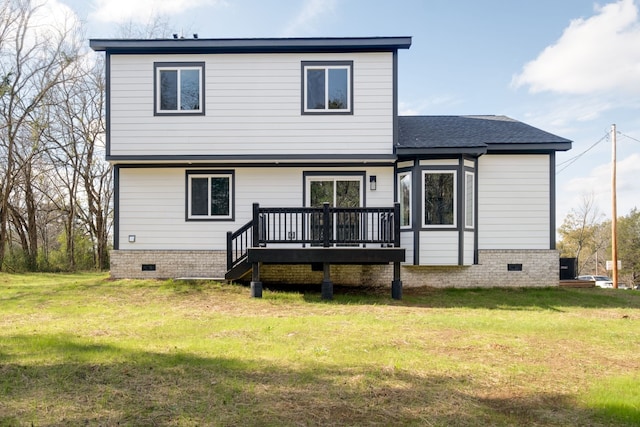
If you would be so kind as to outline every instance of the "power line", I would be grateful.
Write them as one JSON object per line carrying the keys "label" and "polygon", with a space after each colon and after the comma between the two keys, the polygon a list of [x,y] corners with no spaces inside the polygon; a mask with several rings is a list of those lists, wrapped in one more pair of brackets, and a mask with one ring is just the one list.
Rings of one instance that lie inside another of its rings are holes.
{"label": "power line", "polygon": [[609,138],[609,133],[605,133],[600,139],[581,153],[572,158],[558,164],[557,165],[557,166],[561,166],[566,164],[566,166],[565,166],[556,172],[557,175],[566,169],[574,163],[581,157],[592,149],[603,141]]}
{"label": "power line", "polygon": [[635,138],[625,134],[621,132],[616,132],[620,135],[630,139],[637,142],[640,142],[640,139]]}

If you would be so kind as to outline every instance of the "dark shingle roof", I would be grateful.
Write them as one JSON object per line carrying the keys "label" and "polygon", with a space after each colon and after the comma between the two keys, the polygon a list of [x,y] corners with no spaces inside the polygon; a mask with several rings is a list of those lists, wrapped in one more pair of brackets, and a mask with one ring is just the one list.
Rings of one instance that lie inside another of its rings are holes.
{"label": "dark shingle roof", "polygon": [[570,149],[571,141],[518,121],[505,116],[399,116],[398,121],[398,142],[396,146],[398,153],[423,151],[428,152],[465,152],[481,154],[492,149],[511,150],[541,150],[562,151]]}

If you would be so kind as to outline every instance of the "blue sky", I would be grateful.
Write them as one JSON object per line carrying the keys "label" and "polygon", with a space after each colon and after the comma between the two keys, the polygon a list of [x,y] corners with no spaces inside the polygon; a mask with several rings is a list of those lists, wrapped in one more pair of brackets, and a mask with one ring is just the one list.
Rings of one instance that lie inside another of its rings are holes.
{"label": "blue sky", "polygon": [[584,197],[592,195],[601,212],[610,218],[611,147],[610,128],[615,122],[618,130],[618,215],[627,215],[634,206],[640,208],[640,53],[640,0],[404,0],[45,0],[58,9],[68,7],[85,25],[88,39],[118,37],[123,23],[133,22],[145,25],[159,15],[169,23],[170,31],[190,36],[195,32],[202,38],[388,36],[412,36],[413,46],[399,55],[399,106],[401,114],[445,115],[485,114],[503,114],[574,141],[572,151],[557,155],[557,220],[559,226],[571,208],[580,205]]}

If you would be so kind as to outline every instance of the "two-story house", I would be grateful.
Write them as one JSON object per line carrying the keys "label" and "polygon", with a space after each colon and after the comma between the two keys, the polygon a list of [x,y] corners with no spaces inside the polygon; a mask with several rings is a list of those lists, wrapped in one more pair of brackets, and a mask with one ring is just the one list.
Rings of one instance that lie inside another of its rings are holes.
{"label": "two-story house", "polygon": [[411,46],[411,37],[374,37],[370,38],[90,40],[92,49],[106,52],[107,108],[107,157],[115,172],[114,249],[111,254],[111,274],[115,277],[206,277],[236,279],[250,276],[258,296],[261,282],[321,283],[328,297],[331,283],[377,285],[391,284],[397,298],[403,286],[548,286],[558,284],[558,255],[555,249],[555,151],[568,150],[572,142],[503,116],[398,116],[398,52]]}

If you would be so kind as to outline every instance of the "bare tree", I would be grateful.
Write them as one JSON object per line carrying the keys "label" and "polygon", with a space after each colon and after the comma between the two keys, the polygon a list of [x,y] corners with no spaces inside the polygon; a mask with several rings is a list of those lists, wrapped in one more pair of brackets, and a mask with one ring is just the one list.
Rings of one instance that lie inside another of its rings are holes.
{"label": "bare tree", "polygon": [[108,269],[108,257],[109,237],[111,226],[111,206],[112,196],[111,169],[104,159],[104,107],[105,85],[102,58],[94,55],[69,70],[70,75],[52,93],[55,100],[55,107],[52,111],[55,117],[55,124],[50,127],[46,136],[52,148],[48,152],[50,161],[61,189],[50,201],[58,206],[63,218],[66,244],[66,256],[69,269],[75,269],[75,244],[77,232],[89,237],[94,247],[94,267],[101,269]]}
{"label": "bare tree", "polygon": [[[598,240],[602,239],[602,235],[599,231],[600,226],[603,216],[595,205],[595,198],[593,194],[583,195],[582,202],[577,209],[572,209],[567,216],[559,229],[559,233],[561,237],[558,247],[562,256],[571,257],[575,257],[577,260],[578,275],[593,255],[598,253],[598,249],[603,247],[603,243]],[[582,254],[587,251],[587,255]]]}
{"label": "bare tree", "polygon": [[138,39],[151,38],[167,38],[171,36],[169,19],[165,16],[161,15],[152,15],[146,23],[140,23],[130,20],[118,26],[117,35],[118,37]]}
{"label": "bare tree", "polygon": [[69,21],[58,26],[44,25],[35,18],[41,6],[32,4],[30,0],[5,0],[0,7],[2,13],[0,33],[2,48],[0,55],[0,153],[5,160],[0,173],[0,270],[3,266],[7,245],[11,243],[8,237],[10,219],[21,227],[20,242],[27,255],[29,268],[35,267],[38,248],[36,213],[36,192],[33,185],[35,175],[39,174],[38,161],[46,149],[42,144],[42,131],[47,126],[49,93],[62,81],[65,71],[77,60],[78,48],[75,36],[76,29]]}

